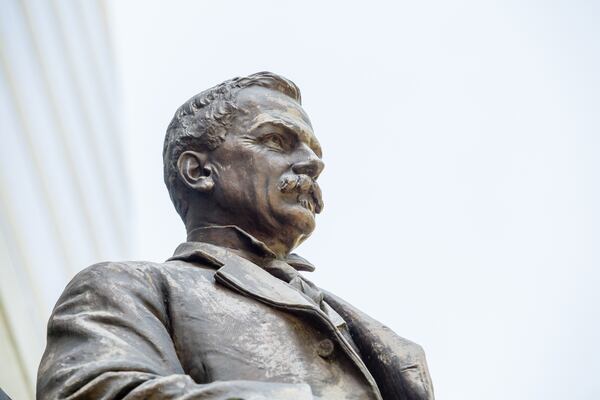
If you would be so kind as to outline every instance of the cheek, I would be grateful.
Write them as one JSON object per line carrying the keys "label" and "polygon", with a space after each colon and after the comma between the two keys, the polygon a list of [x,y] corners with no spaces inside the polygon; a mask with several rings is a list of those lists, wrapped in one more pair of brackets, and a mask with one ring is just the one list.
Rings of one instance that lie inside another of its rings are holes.
{"label": "cheek", "polygon": [[273,154],[266,157],[263,155],[252,160],[252,168],[247,168],[253,172],[249,174],[247,179],[254,180],[258,190],[263,190],[266,194],[271,195],[279,193],[278,186],[281,179],[288,168],[288,164],[275,154]]}
{"label": "cheek", "polygon": [[266,174],[264,170],[255,168],[255,165],[251,165],[240,166],[235,173],[231,174],[231,180],[237,187],[234,191],[237,203],[250,210],[255,209],[260,213],[263,212],[270,213],[272,204],[276,203],[279,191],[278,186],[279,178]]}
{"label": "cheek", "polygon": [[235,196],[237,201],[255,202],[249,206],[258,207],[269,205],[274,205],[281,201],[282,194],[278,188],[280,181],[284,175],[291,167],[291,163],[280,154],[268,152],[266,150],[253,148],[228,154],[228,160],[220,165],[219,179],[222,186],[227,191],[229,196]]}

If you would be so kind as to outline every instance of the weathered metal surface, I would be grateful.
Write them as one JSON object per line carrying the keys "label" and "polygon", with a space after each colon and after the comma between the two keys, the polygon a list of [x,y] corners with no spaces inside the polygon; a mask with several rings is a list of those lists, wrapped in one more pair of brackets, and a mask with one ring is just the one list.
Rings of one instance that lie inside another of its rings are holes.
{"label": "weathered metal surface", "polygon": [[62,293],[48,324],[48,344],[39,369],[37,393],[39,399],[334,399],[360,400],[373,399],[433,399],[433,391],[422,349],[303,277],[298,271],[312,271],[315,267],[291,251],[311,234],[315,227],[315,217],[324,207],[317,179],[324,166],[320,146],[301,104],[299,89],[289,80],[266,72],[227,81],[190,99],[176,113],[168,129],[164,149],[165,181],[175,206],[185,224],[189,237],[166,263],[124,262],[96,264],[77,275]]}

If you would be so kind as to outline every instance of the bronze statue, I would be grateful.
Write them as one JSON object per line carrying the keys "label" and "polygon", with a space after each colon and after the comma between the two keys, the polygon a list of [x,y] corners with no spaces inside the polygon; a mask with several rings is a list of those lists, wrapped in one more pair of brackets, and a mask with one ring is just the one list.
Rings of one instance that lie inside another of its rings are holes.
{"label": "bronze statue", "polygon": [[297,271],[310,271],[315,268],[300,256],[290,253],[315,229],[315,215],[324,208],[317,180],[323,168],[320,146],[302,106],[299,88],[294,83],[273,73],[263,72],[246,77],[232,79],[196,95],[178,109],[168,128],[164,148],[164,178],[172,200],[187,229],[188,238],[166,262],[107,262],[88,267],[73,279],[62,294],[49,321],[47,347],[39,369],[37,392],[38,399],[268,399],[272,400],[345,399],[433,399],[433,391],[422,349],[328,292],[317,287]]}

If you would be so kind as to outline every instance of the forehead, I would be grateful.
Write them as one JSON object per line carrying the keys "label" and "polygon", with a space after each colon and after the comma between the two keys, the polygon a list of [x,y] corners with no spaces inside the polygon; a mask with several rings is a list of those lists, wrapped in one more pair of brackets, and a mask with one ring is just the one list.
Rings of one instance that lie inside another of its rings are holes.
{"label": "forehead", "polygon": [[248,120],[265,119],[268,115],[277,116],[283,116],[285,120],[295,121],[300,125],[305,125],[312,129],[309,117],[300,105],[296,101],[285,94],[275,90],[256,86],[241,89],[237,96],[236,103],[239,108],[244,119]]}

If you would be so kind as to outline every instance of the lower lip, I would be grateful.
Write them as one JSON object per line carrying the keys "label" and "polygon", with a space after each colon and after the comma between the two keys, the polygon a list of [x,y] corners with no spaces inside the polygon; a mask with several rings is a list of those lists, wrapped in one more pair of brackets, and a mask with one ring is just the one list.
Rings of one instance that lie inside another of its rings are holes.
{"label": "lower lip", "polygon": [[299,204],[301,207],[302,208],[309,212],[310,212],[311,215],[314,215],[315,213],[314,211],[309,208],[304,206],[300,204]]}

